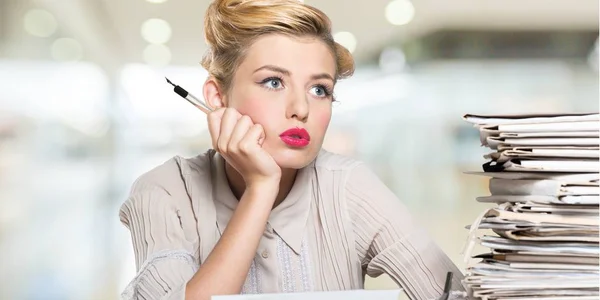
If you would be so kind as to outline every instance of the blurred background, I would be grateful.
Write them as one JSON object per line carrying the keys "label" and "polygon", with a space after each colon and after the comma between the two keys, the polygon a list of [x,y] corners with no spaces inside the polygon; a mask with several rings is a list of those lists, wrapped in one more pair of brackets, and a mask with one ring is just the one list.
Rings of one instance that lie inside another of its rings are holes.
{"label": "blurred background", "polygon": [[[198,96],[207,74],[198,64],[206,48],[203,37],[203,15],[210,1],[149,0],[0,0],[0,299],[118,299],[120,292],[136,272],[129,233],[118,219],[118,211],[135,177],[175,155],[194,156],[207,150],[210,141],[203,114],[175,95],[163,79],[165,75]],[[336,40],[353,52],[357,63],[356,76],[337,84],[333,119],[324,148],[364,160],[405,203],[459,267],[464,267],[460,253],[467,235],[465,228],[487,207],[474,201],[476,196],[487,195],[487,179],[462,173],[481,170],[485,149],[480,147],[477,131],[461,119],[467,113],[597,112],[599,103],[598,50],[598,0],[449,0],[372,0],[368,1],[306,0],[331,16]],[[388,277],[367,281],[367,288],[393,288]]]}

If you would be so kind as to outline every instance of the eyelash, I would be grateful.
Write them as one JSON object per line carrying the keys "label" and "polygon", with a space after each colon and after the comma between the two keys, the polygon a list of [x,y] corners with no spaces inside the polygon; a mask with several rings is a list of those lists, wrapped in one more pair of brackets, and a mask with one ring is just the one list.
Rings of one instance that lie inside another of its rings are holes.
{"label": "eyelash", "polygon": [[[327,98],[333,95],[332,89],[329,85],[319,84],[312,87],[317,87],[321,88],[324,92],[325,94],[323,98]],[[273,90],[275,89],[268,87],[266,87],[263,85],[273,80],[278,80],[282,85],[283,83],[283,78],[282,78],[278,76],[273,76],[266,78],[260,82],[261,86],[265,87],[266,89]],[[333,97],[331,101],[336,102],[335,97]]]}

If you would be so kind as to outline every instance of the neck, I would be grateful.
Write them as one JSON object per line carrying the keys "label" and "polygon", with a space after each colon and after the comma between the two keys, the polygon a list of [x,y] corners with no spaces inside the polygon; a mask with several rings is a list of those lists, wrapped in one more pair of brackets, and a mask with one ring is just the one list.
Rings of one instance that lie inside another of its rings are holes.
{"label": "neck", "polygon": [[[297,170],[295,169],[282,169],[282,173],[281,178],[279,185],[279,191],[274,203],[273,208],[280,204],[287,196],[291,190],[295,181]],[[241,199],[246,187],[243,177],[230,164],[226,162],[225,169],[227,179],[230,187],[233,193],[238,200]]]}

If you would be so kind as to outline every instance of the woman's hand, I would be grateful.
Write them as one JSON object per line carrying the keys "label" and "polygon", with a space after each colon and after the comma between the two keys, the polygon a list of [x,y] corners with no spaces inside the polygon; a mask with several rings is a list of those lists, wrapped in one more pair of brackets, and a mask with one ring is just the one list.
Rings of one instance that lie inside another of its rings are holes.
{"label": "woman's hand", "polygon": [[222,235],[207,258],[203,262],[196,273],[186,284],[185,293],[185,299],[209,299],[214,295],[240,294],[255,255],[278,192],[281,170],[271,155],[262,148],[265,137],[265,133],[261,125],[255,123],[247,116],[243,116],[236,110],[232,108],[221,108],[208,114],[208,123],[214,149],[220,153],[230,165],[236,169],[243,178],[246,184],[246,188]]}
{"label": "woman's hand", "polygon": [[259,186],[263,184],[278,184],[281,177],[281,169],[276,163],[272,156],[262,148],[265,137],[265,133],[261,125],[253,123],[250,117],[246,115],[241,115],[235,108],[220,108],[208,114],[208,124],[212,140],[213,148],[221,154],[231,166],[237,170],[243,178],[247,187]]}

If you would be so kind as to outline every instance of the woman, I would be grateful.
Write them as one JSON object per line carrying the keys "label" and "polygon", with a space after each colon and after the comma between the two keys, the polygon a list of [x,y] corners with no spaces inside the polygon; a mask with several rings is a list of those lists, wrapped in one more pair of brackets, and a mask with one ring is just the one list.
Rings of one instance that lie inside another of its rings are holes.
{"label": "woman", "polygon": [[354,66],[351,54],[332,39],[330,21],[321,11],[295,0],[217,0],[208,7],[205,20],[205,34],[210,50],[201,63],[211,74],[203,86],[204,99],[215,110],[207,116],[214,150],[190,159],[176,157],[140,177],[133,186],[130,196],[120,210],[120,219],[131,231],[138,273],[124,293],[125,298],[144,299],[210,299],[211,294],[262,293],[362,289],[365,275],[388,274],[405,290],[411,299],[432,299],[441,295],[446,273],[451,270],[455,274],[454,289],[461,289],[461,273],[446,256],[411,219],[408,211],[396,197],[363,163],[324,151],[320,148],[331,117],[333,99],[332,91],[337,80],[352,75]]}

